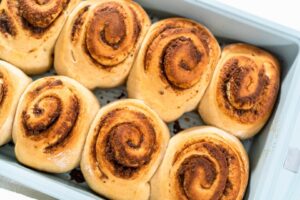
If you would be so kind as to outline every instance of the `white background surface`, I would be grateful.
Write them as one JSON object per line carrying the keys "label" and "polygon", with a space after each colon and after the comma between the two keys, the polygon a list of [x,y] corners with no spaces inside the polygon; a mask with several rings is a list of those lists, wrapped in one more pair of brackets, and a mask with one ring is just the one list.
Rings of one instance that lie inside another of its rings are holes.
{"label": "white background surface", "polygon": [[264,18],[289,27],[294,29],[300,32],[300,14],[300,10],[299,1],[295,0],[215,0],[217,1],[245,11],[249,13],[253,14],[262,18]]}
{"label": "white background surface", "polygon": [[[256,0],[215,0],[223,3],[237,8],[260,17],[264,18],[289,27],[294,29],[300,32],[300,14],[300,8],[297,3],[297,0]],[[48,197],[44,196],[39,193],[29,189],[21,186],[5,178],[0,177],[0,193],[1,199],[5,199],[8,200],[12,199],[25,200],[32,199],[19,194],[13,192],[23,193],[27,195],[33,197],[40,199],[49,199]],[[299,38],[300,34],[299,32]]]}

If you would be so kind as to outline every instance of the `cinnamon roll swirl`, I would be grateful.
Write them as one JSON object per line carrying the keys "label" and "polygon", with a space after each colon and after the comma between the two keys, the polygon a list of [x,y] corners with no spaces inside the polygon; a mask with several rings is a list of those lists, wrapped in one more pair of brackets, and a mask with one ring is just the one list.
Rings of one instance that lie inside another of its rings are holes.
{"label": "cinnamon roll swirl", "polygon": [[151,23],[145,11],[136,2],[129,0],[105,0],[101,1],[95,0],[88,0],[90,1],[81,2],[71,14],[65,25],[56,45],[55,50],[55,60],[54,64],[57,72],[62,75],[66,75],[77,80],[90,89],[98,87],[105,88],[111,88],[122,84],[127,77],[132,65],[140,45]]}
{"label": "cinnamon roll swirl", "polygon": [[220,48],[214,36],[203,26],[191,20],[180,18],[172,18],[159,21],[151,27],[144,40],[132,70],[129,76],[127,84],[127,89],[130,97],[144,100],[147,104],[157,112],[164,121],[168,122],[173,121],[181,116],[185,112],[191,111],[196,108],[209,82],[216,63],[220,54]]}
{"label": "cinnamon roll swirl", "polygon": [[4,61],[0,61],[0,146],[7,143],[11,140],[11,136],[13,121],[15,114],[18,102],[21,95],[27,86],[31,82],[31,78],[27,77],[23,72],[14,66]]}
{"label": "cinnamon roll swirl", "polygon": [[0,58],[13,64],[28,74],[38,74],[46,71],[52,66],[52,55],[55,42],[69,13],[80,0],[2,0],[0,6]]}
{"label": "cinnamon roll swirl", "polygon": [[87,89],[77,82],[69,78],[61,76],[52,76],[37,80],[30,84],[22,96],[18,106],[13,128],[13,137],[15,144],[15,152],[17,160],[27,166],[43,171],[55,173],[63,173],[72,169],[78,165],[80,160],[81,154],[90,125],[99,108],[98,102],[94,95]]}
{"label": "cinnamon roll swirl", "polygon": [[189,199],[196,200],[242,200],[248,181],[248,174],[249,168],[248,157],[243,146],[237,138],[219,129],[212,127],[195,127],[184,131],[174,136],[170,141],[163,160],[159,168],[151,181],[151,195],[150,199],[181,200]]}
{"label": "cinnamon roll swirl", "polygon": [[214,73],[212,81],[201,102],[199,108],[199,112],[203,120],[207,123],[221,128],[242,139],[248,138],[256,134],[264,125],[271,114],[275,102],[280,85],[280,67],[276,58],[269,53],[256,47],[246,44],[233,44],[224,48],[221,58]]}
{"label": "cinnamon roll swirl", "polygon": [[102,108],[97,115],[90,129],[84,149],[81,164],[81,169],[88,184],[94,191],[110,199],[149,199],[150,187],[148,182],[155,172],[164,154],[169,138],[169,132],[167,127],[154,111],[153,111],[140,100],[128,100],[121,100],[110,104]]}

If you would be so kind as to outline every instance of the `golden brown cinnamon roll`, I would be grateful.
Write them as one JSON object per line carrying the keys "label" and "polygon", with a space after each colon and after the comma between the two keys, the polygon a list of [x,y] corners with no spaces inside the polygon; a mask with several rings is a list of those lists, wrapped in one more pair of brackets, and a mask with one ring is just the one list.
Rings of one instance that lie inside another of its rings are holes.
{"label": "golden brown cinnamon roll", "polygon": [[28,74],[35,74],[42,73],[48,70],[52,64],[52,55],[55,42],[69,13],[80,0],[2,0],[0,6],[0,58],[13,64]]}
{"label": "golden brown cinnamon roll", "polygon": [[15,114],[18,102],[21,95],[27,86],[32,80],[28,77],[20,70],[14,66],[4,61],[0,61],[0,146],[6,143],[11,140],[11,136],[13,121]]}
{"label": "golden brown cinnamon roll", "polygon": [[242,200],[247,185],[249,168],[248,157],[243,146],[237,138],[219,129],[212,127],[195,127],[181,132],[173,137],[170,141],[163,160],[159,168],[151,181],[151,194],[150,199],[179,200],[191,199],[192,200]]}
{"label": "golden brown cinnamon roll", "polygon": [[88,184],[94,191],[108,198],[115,199],[139,199],[149,199],[150,187],[148,182],[155,172],[164,154],[169,138],[169,132],[167,127],[155,112],[153,111],[141,101],[137,100],[121,100],[110,104],[102,108],[97,115],[90,129],[84,149],[81,164],[81,169]]}
{"label": "golden brown cinnamon roll", "polygon": [[55,68],[58,74],[69,76],[77,80],[90,89],[97,87],[105,88],[109,88],[117,86],[123,83],[127,77],[132,65],[140,45],[151,23],[145,11],[136,3],[130,0],[88,0],[90,1],[81,2],[71,14],[66,23],[55,47]]}
{"label": "golden brown cinnamon roll", "polygon": [[60,76],[52,76],[37,80],[28,86],[21,98],[18,106],[13,128],[13,137],[15,144],[15,153],[18,161],[33,168],[43,171],[55,173],[62,173],[70,170],[78,165],[80,160],[81,154],[88,131],[89,127],[99,108],[98,101],[91,92],[76,81],[66,77]]}
{"label": "golden brown cinnamon roll", "polygon": [[191,20],[180,18],[172,18],[158,22],[151,27],[144,40],[134,65],[129,76],[127,84],[127,89],[130,97],[144,100],[145,102],[157,112],[164,121],[169,122],[179,118],[185,112],[190,111],[196,108],[209,82],[216,63],[220,54],[220,48],[214,36],[203,26]]}
{"label": "golden brown cinnamon roll", "polygon": [[279,64],[276,58],[267,52],[251,45],[243,44],[233,44],[224,48],[221,58],[218,64],[209,87],[200,103],[199,112],[204,121],[209,124],[219,127],[242,139],[249,138],[258,132],[264,126],[270,115],[276,99],[280,84],[280,71]]}

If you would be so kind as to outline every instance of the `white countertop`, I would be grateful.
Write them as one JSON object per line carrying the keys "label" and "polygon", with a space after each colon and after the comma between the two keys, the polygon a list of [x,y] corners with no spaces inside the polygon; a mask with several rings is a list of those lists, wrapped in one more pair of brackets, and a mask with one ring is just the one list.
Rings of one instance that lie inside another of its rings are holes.
{"label": "white countertop", "polygon": [[[300,32],[300,17],[299,6],[297,6],[297,1],[293,0],[278,1],[270,0],[215,0],[223,3],[237,8],[260,17],[267,19],[294,29]],[[27,200],[33,198],[47,200],[51,198],[39,192],[32,190],[14,182],[6,178],[0,176],[0,196],[3,198],[10,200],[10,199]],[[23,194],[27,196],[24,196],[17,193],[19,193]]]}

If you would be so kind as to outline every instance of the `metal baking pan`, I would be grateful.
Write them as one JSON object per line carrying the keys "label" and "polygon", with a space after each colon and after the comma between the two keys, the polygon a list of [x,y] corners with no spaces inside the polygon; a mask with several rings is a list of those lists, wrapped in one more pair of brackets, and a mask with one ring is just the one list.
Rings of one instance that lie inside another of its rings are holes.
{"label": "metal baking pan", "polygon": [[[173,16],[181,16],[191,18],[207,26],[218,39],[221,45],[234,42],[244,42],[259,46],[271,52],[279,58],[282,67],[281,88],[277,103],[272,116],[260,134],[250,140],[243,142],[250,156],[251,168],[250,179],[245,199],[297,199],[300,195],[300,173],[298,173],[300,162],[300,149],[299,145],[300,137],[298,133],[300,129],[300,114],[297,110],[300,106],[300,86],[300,67],[299,48],[300,44],[295,31],[256,17],[247,14],[214,1],[194,0],[137,0],[148,11],[154,21],[158,18]],[[0,149],[0,175],[4,176],[55,198],[76,200],[101,199],[101,197],[92,192],[83,181],[80,172],[76,169],[69,173],[57,175],[42,173],[23,166],[16,162],[13,151],[13,144],[9,143]],[[184,128],[202,124],[201,120],[194,111],[186,114],[177,121],[168,125],[174,134]],[[116,99],[126,98],[125,86],[110,90],[102,90],[98,89],[94,91],[102,106]],[[45,75],[53,74],[53,71]]]}

